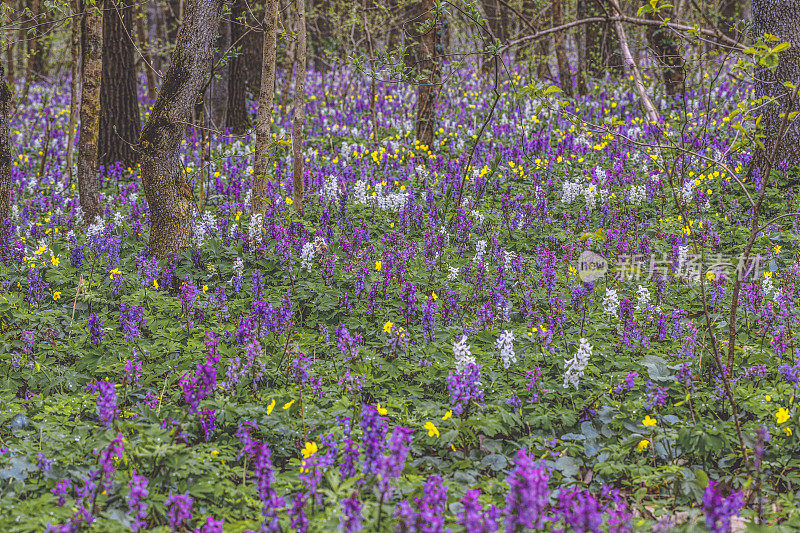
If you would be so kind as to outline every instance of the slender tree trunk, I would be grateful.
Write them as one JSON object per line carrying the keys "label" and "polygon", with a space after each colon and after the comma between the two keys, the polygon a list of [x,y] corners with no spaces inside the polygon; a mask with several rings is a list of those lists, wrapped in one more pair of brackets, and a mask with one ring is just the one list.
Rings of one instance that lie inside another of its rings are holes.
{"label": "slender tree trunk", "polygon": [[98,148],[102,59],[103,13],[100,6],[93,0],[82,0],[83,19],[82,24],[82,82],[80,120],[81,124],[78,147],[78,183],[80,203],[85,215],[85,219],[91,224],[101,213],[101,207],[99,191]]}
{"label": "slender tree trunk", "polygon": [[[579,31],[576,33],[577,53],[577,74],[576,78],[578,95],[586,95],[588,92],[586,75],[587,67],[587,39],[586,30],[584,27],[584,31]],[[576,19],[580,20],[587,17],[587,0],[577,0],[576,5]]]}
{"label": "slender tree trunk", "polygon": [[153,66],[159,74],[159,81],[162,75],[163,60],[165,56],[166,27],[165,8],[164,0],[158,0],[147,3],[148,35],[151,44],[151,48],[154,50],[153,57]]}
{"label": "slender tree trunk", "polygon": [[151,51],[150,37],[145,24],[147,17],[147,13],[145,10],[145,6],[140,4],[137,9],[135,14],[136,20],[136,28],[144,63],[146,79],[148,100],[152,102],[155,100],[157,93],[156,73],[154,71],[153,57]]}
{"label": "slender tree trunk", "polygon": [[[685,73],[683,56],[669,28],[656,26],[646,26],[645,33],[649,44],[662,68],[662,72],[667,95],[683,94]],[[668,8],[663,8],[661,14],[664,18],[671,18],[672,10]],[[656,13],[648,13],[648,19],[657,20]]]}
{"label": "slender tree trunk", "polygon": [[28,4],[31,14],[31,18],[27,34],[28,52],[28,60],[26,78],[30,78],[32,84],[44,75],[44,60],[40,38],[42,17],[40,0],[29,0]]}
{"label": "slender tree trunk", "polygon": [[330,19],[330,4],[329,0],[312,0],[313,9],[312,22],[309,33],[312,44],[314,69],[318,72],[324,74],[330,71],[330,66],[325,57],[326,48],[330,45],[332,29],[332,25]]}
{"label": "slender tree trunk", "polygon": [[133,41],[133,0],[104,0],[102,71],[102,81],[100,95],[100,120],[98,146],[98,162],[107,167],[119,162],[126,167],[134,167],[138,158],[135,146],[141,129]]}
{"label": "slender tree trunk", "polygon": [[73,170],[74,163],[73,159],[78,112],[78,106],[80,94],[81,78],[81,27],[83,15],[80,3],[80,0],[71,0],[70,5],[73,12],[73,17],[71,23],[71,68],[69,118],[67,137],[66,157],[67,173],[68,183],[72,182],[74,169]]}
{"label": "slender tree trunk", "polygon": [[149,242],[153,256],[164,258],[189,246],[194,205],[192,191],[184,175],[180,155],[180,147],[195,104],[200,96],[213,56],[213,45],[218,27],[224,0],[192,0],[188,5],[169,67],[155,104],[139,138],[141,174],[146,196],[150,207],[151,223]]}
{"label": "slender tree trunk", "polygon": [[440,71],[435,49],[436,33],[436,15],[435,11],[436,5],[434,0],[421,0],[421,15],[417,20],[417,26],[433,20],[433,25],[429,25],[419,38],[419,69],[424,79],[418,86],[418,94],[416,120],[416,139],[422,144],[432,148],[436,119],[435,114],[438,89],[440,82]]}
{"label": "slender tree trunk", "polygon": [[263,63],[256,126],[256,135],[253,190],[251,197],[251,213],[258,213],[263,212],[265,190],[267,175],[270,169],[270,145],[272,141],[272,133],[271,120],[274,109],[274,95],[276,60],[278,4],[278,0],[267,0],[264,24]]}
{"label": "slender tree trunk", "polygon": [[[288,111],[286,104],[290,93],[291,83],[294,76],[294,71],[296,68],[297,60],[296,45],[298,40],[294,36],[289,44],[288,50],[286,54],[287,58],[284,81],[280,96],[280,101],[279,105],[282,115]],[[298,30],[296,17],[287,12],[284,21],[287,35],[294,35]]]}
{"label": "slender tree trunk", "polygon": [[247,31],[246,22],[246,0],[233,0],[231,7],[231,18],[230,25],[231,43],[239,51],[229,64],[228,91],[228,99],[226,125],[233,133],[242,134],[250,128],[250,121],[247,113],[246,102],[246,77],[245,46],[244,39]]}
{"label": "slender tree trunk", "polygon": [[[567,57],[564,32],[559,32],[555,34],[554,41],[557,59],[559,76],[559,81],[562,91],[570,97],[574,95],[572,78],[570,65]],[[553,25],[560,26],[564,24],[562,4],[562,0],[552,0]]]}
{"label": "slender tree trunk", "polygon": [[303,161],[303,151],[305,108],[306,47],[306,31],[305,0],[296,0],[297,18],[297,62],[295,76],[295,88],[293,110],[292,135],[293,159],[293,204],[297,212],[301,212],[304,198]]}
{"label": "slender tree trunk", "polygon": [[[369,112],[371,121],[373,144],[379,141],[378,137],[377,118],[375,106],[376,102],[376,85],[375,76],[370,72],[370,83]],[[372,68],[374,57],[374,50],[372,36],[369,26],[367,14],[367,0],[362,0],[362,20],[367,41],[368,59]]]}
{"label": "slender tree trunk", "polygon": [[[757,150],[754,159],[756,168],[763,169],[770,152],[777,141],[779,129],[782,119],[781,114],[800,111],[800,104],[792,99],[793,90],[787,87],[786,83],[797,84],[800,80],[800,3],[795,1],[753,0],[752,8],[753,20],[752,30],[754,39],[759,39],[767,33],[775,36],[780,40],[769,45],[774,46],[779,42],[787,42],[791,44],[790,48],[780,53],[778,65],[771,69],[757,66],[754,77],[755,96],[773,102],[763,109],[763,132],[766,136],[764,142],[767,151],[761,149]],[[800,166],[800,121],[790,120],[785,134],[775,149],[774,160],[769,163],[772,168],[783,168],[793,169]],[[800,178],[794,177],[789,183],[796,184],[800,182]]]}
{"label": "slender tree trunk", "polygon": [[[614,22],[621,49],[622,59],[628,67],[634,80],[634,85],[649,122],[658,123],[658,114],[648,95],[644,86],[638,66],[634,60],[629,48],[626,34],[622,22],[618,19]],[[621,13],[618,0],[609,0],[617,12]]]}
{"label": "slender tree trunk", "polygon": [[10,134],[10,112],[12,95],[2,62],[0,62],[0,228],[5,220],[9,215],[10,211],[11,185],[11,174],[12,164]]}
{"label": "slender tree trunk", "polygon": [[[7,82],[13,87],[16,81],[15,74],[15,47],[13,34],[10,30],[6,32],[7,37],[5,40],[6,63],[5,74]],[[8,14],[5,18],[6,23],[11,23],[11,14]],[[14,10],[15,6],[11,3],[12,12],[16,12]]]}
{"label": "slender tree trunk", "polygon": [[215,54],[215,62],[216,66],[213,79],[211,80],[209,88],[209,112],[214,128],[220,130],[225,129],[227,113],[228,89],[230,70],[227,60],[224,64],[217,63],[231,46],[230,21],[223,19],[220,24],[220,29],[216,44],[217,54]]}

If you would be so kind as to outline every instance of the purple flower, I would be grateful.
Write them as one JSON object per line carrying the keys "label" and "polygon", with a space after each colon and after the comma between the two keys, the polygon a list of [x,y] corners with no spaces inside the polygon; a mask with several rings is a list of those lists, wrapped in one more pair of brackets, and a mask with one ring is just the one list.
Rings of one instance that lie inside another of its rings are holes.
{"label": "purple flower", "polygon": [[499,510],[491,504],[485,512],[479,500],[480,490],[469,490],[465,494],[461,501],[463,508],[458,517],[458,524],[462,526],[466,532],[474,533],[491,533],[499,530],[498,518]]}
{"label": "purple flower", "polygon": [[451,372],[447,379],[448,390],[451,398],[451,403],[454,413],[459,416],[466,412],[472,402],[480,402],[483,398],[484,394],[481,388],[481,376],[480,372],[481,366],[474,363],[470,363],[466,365],[463,373]]}
{"label": "purple flower", "polygon": [[51,490],[52,494],[59,497],[57,505],[62,506],[65,504],[65,496],[71,487],[71,481],[68,479],[60,479],[57,483],[55,487]]}
{"label": "purple flower", "polygon": [[96,381],[87,385],[87,391],[98,392],[97,405],[97,413],[101,421],[110,426],[112,421],[116,418],[117,401],[116,384],[112,382],[104,381]]}
{"label": "purple flower", "polygon": [[444,525],[444,515],[447,499],[447,489],[441,477],[435,475],[427,478],[423,491],[423,497],[414,499],[418,507],[417,511],[406,501],[401,502],[396,509],[395,516],[400,518],[398,530],[413,533],[442,533]]}
{"label": "purple flower", "polygon": [[350,533],[362,530],[362,518],[361,511],[363,504],[359,501],[357,492],[353,492],[349,498],[342,500],[342,514],[340,518],[339,529],[344,531]]}
{"label": "purple flower", "polygon": [[186,521],[192,518],[192,511],[193,499],[186,494],[180,495],[171,495],[165,502],[165,506],[168,507],[169,522],[170,528],[174,531],[178,531],[185,525]]}
{"label": "purple flower", "polygon": [[725,498],[717,487],[717,483],[709,479],[709,483],[704,492],[703,497],[702,508],[705,515],[705,523],[712,533],[726,533],[731,531],[731,517],[739,515],[739,509],[744,505],[744,501],[741,492],[734,492]]}
{"label": "purple flower", "polygon": [[558,496],[558,503],[556,511],[561,517],[570,530],[580,533],[599,533],[601,525],[603,521],[603,509],[592,495],[586,491],[575,487],[568,489],[561,489]]}
{"label": "purple flower", "polygon": [[362,409],[362,416],[359,424],[363,432],[362,441],[362,445],[364,452],[363,465],[364,473],[368,475],[378,473],[379,462],[382,457],[386,442],[387,425],[385,420],[381,417],[375,408],[371,406],[364,405]]}
{"label": "purple flower", "polygon": [[514,469],[510,473],[507,480],[509,488],[506,498],[506,507],[504,511],[506,528],[509,531],[514,531],[517,526],[533,529],[542,529],[547,519],[544,511],[548,505],[549,495],[548,483],[550,474],[544,465],[538,465],[534,462],[533,455],[529,456],[523,448],[516,453]]}
{"label": "purple flower", "polygon": [[134,520],[131,524],[131,529],[136,532],[146,527],[147,505],[144,500],[150,494],[147,489],[148,481],[144,476],[139,476],[133,470],[129,486],[130,490],[127,500],[129,510],[129,514],[133,516]]}
{"label": "purple flower", "polygon": [[120,326],[122,331],[123,337],[126,342],[133,343],[135,339],[139,338],[142,334],[141,329],[146,326],[146,320],[144,316],[144,307],[133,305],[123,302],[120,306]]}
{"label": "purple flower", "polygon": [[97,313],[91,313],[87,320],[87,325],[91,336],[91,340],[93,344],[101,344],[103,336],[102,327],[102,323]]}
{"label": "purple flower", "polygon": [[209,516],[199,530],[199,533],[223,533],[224,519],[218,520],[210,516]]}

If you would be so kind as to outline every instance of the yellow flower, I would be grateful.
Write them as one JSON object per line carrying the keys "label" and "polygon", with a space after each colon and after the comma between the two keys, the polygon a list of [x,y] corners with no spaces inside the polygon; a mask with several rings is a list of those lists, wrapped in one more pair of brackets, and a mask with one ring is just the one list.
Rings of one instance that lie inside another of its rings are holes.
{"label": "yellow flower", "polygon": [[430,421],[425,423],[423,427],[428,431],[429,438],[430,437],[439,437],[439,432],[435,425]]}
{"label": "yellow flower", "polygon": [[213,450],[209,453],[211,453],[211,455],[215,457],[219,455],[219,451],[217,450]]}
{"label": "yellow flower", "polygon": [[57,292],[59,291],[53,293],[53,299],[55,300],[59,300],[61,297],[61,292]]}
{"label": "yellow flower", "polygon": [[375,269],[376,271],[380,271],[382,267],[382,262],[380,261],[376,261],[375,264]]}
{"label": "yellow flower", "polygon": [[789,420],[790,416],[788,409],[784,408],[780,408],[775,414],[776,418],[778,424],[782,424]]}
{"label": "yellow flower", "polygon": [[384,325],[383,329],[385,333],[390,333],[393,326],[393,323],[389,321],[387,321]]}
{"label": "yellow flower", "polygon": [[205,294],[208,290],[208,286],[206,285],[204,285],[202,289],[202,290]]}
{"label": "yellow flower", "polygon": [[115,275],[121,275],[121,271],[120,270],[115,268],[109,272],[109,278],[113,280]]}
{"label": "yellow flower", "polygon": [[283,407],[284,410],[288,410],[293,404],[296,401],[294,400],[289,401],[291,402],[286,403]]}
{"label": "yellow flower", "polygon": [[432,293],[432,297],[435,302],[438,298],[438,297],[435,292],[434,290]]}
{"label": "yellow flower", "polygon": [[652,418],[648,415],[642,420],[643,425],[646,427],[651,427],[656,425],[657,423],[656,419]]}
{"label": "yellow flower", "polygon": [[315,442],[306,442],[304,448],[300,451],[304,459],[307,459],[313,455],[318,451],[318,447]]}
{"label": "yellow flower", "polygon": [[649,441],[644,439],[639,442],[637,446],[637,450],[640,452],[646,450],[649,445]]}
{"label": "yellow flower", "polygon": [[710,270],[706,273],[706,276],[709,281],[713,281],[715,278],[715,272]]}
{"label": "yellow flower", "polygon": [[776,254],[780,254],[781,250],[781,246],[779,245],[775,245],[774,250]]}
{"label": "yellow flower", "polygon": [[379,414],[383,416],[387,415],[388,411],[388,410],[384,408],[378,403],[376,408]]}
{"label": "yellow flower", "polygon": [[293,199],[287,197],[285,201],[286,205],[292,205],[293,203]]}
{"label": "yellow flower", "polygon": [[51,264],[56,267],[58,267],[60,262],[60,261],[57,257],[53,256],[52,258],[51,256]]}
{"label": "yellow flower", "polygon": [[771,396],[769,395],[765,395],[765,399],[768,403],[769,402],[771,401]]}
{"label": "yellow flower", "polygon": [[153,281],[153,285],[155,289],[158,289],[159,288],[159,284],[158,284],[157,280],[154,279]]}
{"label": "yellow flower", "polygon": [[442,418],[442,420],[447,420],[452,417],[453,412],[452,410],[448,410]]}
{"label": "yellow flower", "polygon": [[792,431],[789,427],[785,427],[784,430],[787,436],[791,436],[792,435]]}
{"label": "yellow flower", "polygon": [[276,400],[274,398],[269,405],[267,407],[267,414],[270,415],[274,408],[276,404]]}

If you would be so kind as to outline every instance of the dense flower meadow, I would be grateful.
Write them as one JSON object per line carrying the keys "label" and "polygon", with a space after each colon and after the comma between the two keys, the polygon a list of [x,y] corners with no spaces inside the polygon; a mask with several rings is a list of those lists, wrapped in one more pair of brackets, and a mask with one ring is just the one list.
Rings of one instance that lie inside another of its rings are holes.
{"label": "dense flower meadow", "polygon": [[[101,180],[104,217],[86,221],[65,168],[69,85],[37,86],[11,121],[15,152],[13,214],[0,239],[0,400],[0,528],[4,531],[469,531],[725,531],[759,519],[790,531],[800,527],[795,493],[800,482],[795,397],[800,376],[794,335],[798,329],[800,267],[795,260],[800,218],[789,217],[770,224],[748,258],[741,257],[751,221],[746,196],[763,182],[757,174],[741,188],[725,169],[744,175],[751,152],[732,148],[753,96],[750,87],[727,77],[707,77],[682,100],[655,99],[665,121],[657,126],[644,122],[632,90],[619,82],[599,86],[591,96],[562,102],[558,96],[519,92],[527,82],[522,72],[502,83],[493,115],[491,80],[465,69],[441,94],[437,141],[431,148],[414,142],[414,87],[379,84],[374,132],[364,83],[347,70],[308,78],[305,211],[299,216],[292,207],[290,153],[278,151],[264,215],[249,213],[253,138],[212,134],[210,164],[203,166],[199,136],[189,128],[184,155],[185,171],[196,189],[207,192],[186,254],[158,262],[147,250],[149,211],[136,169],[105,168]],[[727,323],[734,277],[742,276],[734,358],[727,359]],[[796,211],[793,188],[767,193],[768,217]],[[275,138],[286,139],[291,116],[275,113]],[[687,149],[673,158],[658,146],[667,138]]]}

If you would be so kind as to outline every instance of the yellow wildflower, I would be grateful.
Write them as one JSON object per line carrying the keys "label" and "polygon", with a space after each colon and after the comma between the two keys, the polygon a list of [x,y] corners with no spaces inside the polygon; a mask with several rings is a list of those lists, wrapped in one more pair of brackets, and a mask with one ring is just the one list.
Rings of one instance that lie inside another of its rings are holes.
{"label": "yellow wildflower", "polygon": [[267,414],[270,415],[274,408],[276,404],[276,400],[274,398],[269,405],[267,407]]}
{"label": "yellow wildflower", "polygon": [[792,435],[792,431],[789,427],[785,427],[784,430],[787,436],[791,436]]}
{"label": "yellow wildflower", "polygon": [[304,448],[300,451],[304,459],[307,459],[313,455],[318,451],[318,445],[314,442],[306,442]]}
{"label": "yellow wildflower", "polygon": [[286,205],[292,205],[293,203],[293,199],[287,197],[285,200]]}
{"label": "yellow wildflower", "polygon": [[639,442],[637,446],[637,450],[640,452],[646,450],[649,445],[649,441],[644,439]]}
{"label": "yellow wildflower", "polygon": [[769,402],[771,401],[771,396],[769,395],[765,395],[765,399],[768,403]]}
{"label": "yellow wildflower", "polygon": [[153,285],[155,289],[158,289],[159,288],[159,284],[158,284],[157,280],[154,279],[153,281]]}
{"label": "yellow wildflower", "polygon": [[283,407],[284,410],[288,410],[293,404],[296,401],[294,400],[289,401],[291,402],[286,403]]}
{"label": "yellow wildflower", "polygon": [[382,262],[380,261],[376,261],[375,264],[375,269],[376,271],[380,271],[382,267]]}
{"label": "yellow wildflower", "polygon": [[390,333],[393,326],[393,323],[389,321],[387,321],[384,325],[383,329],[385,333]]}
{"label": "yellow wildflower", "polygon": [[439,432],[435,425],[430,421],[425,423],[423,427],[428,431],[429,438],[430,437],[439,437]]}
{"label": "yellow wildflower", "polygon": [[387,415],[388,411],[388,410],[382,407],[381,407],[380,403],[378,403],[376,409],[380,415],[384,416]]}
{"label": "yellow wildflower", "polygon": [[447,420],[452,417],[453,412],[452,410],[448,410],[442,418],[442,420]]}
{"label": "yellow wildflower", "polygon": [[656,419],[652,418],[648,415],[642,420],[643,425],[646,427],[651,427],[656,425],[657,423]]}
{"label": "yellow wildflower", "polygon": [[56,267],[58,267],[60,262],[60,261],[57,257],[53,256],[52,258],[51,256],[51,264]]}
{"label": "yellow wildflower", "polygon": [[61,292],[57,292],[59,291],[53,293],[53,299],[57,301],[58,300],[61,298]]}
{"label": "yellow wildflower", "polygon": [[778,424],[782,424],[789,420],[790,416],[788,409],[784,408],[780,408],[775,414],[776,418]]}

